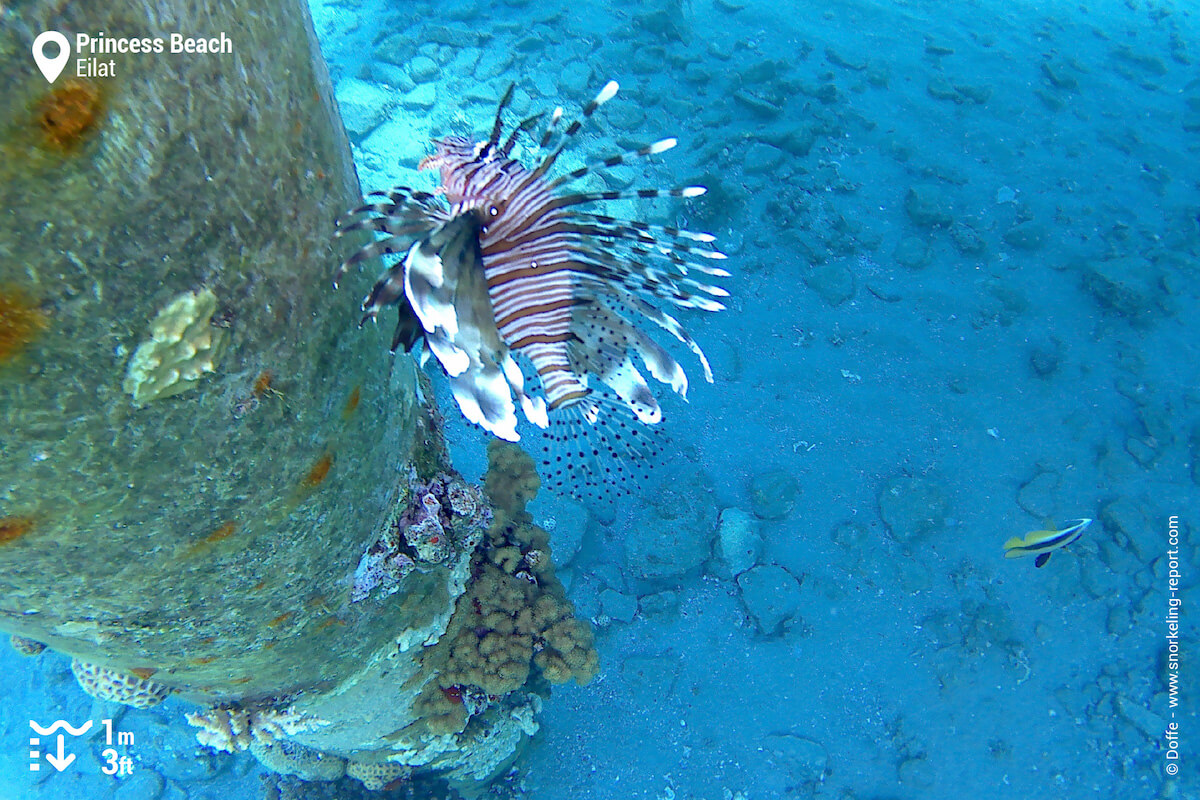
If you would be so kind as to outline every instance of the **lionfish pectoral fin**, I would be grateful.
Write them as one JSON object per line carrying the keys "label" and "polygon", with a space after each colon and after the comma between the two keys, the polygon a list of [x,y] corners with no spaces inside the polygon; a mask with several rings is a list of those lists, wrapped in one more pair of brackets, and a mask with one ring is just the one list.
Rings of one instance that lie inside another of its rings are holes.
{"label": "lionfish pectoral fin", "polygon": [[451,338],[458,332],[458,320],[454,305],[453,286],[446,283],[442,257],[436,249],[429,247],[430,239],[425,239],[413,244],[403,262],[404,276],[404,292],[425,331],[429,334],[441,328]]}
{"label": "lionfish pectoral fin", "polygon": [[610,369],[606,374],[600,375],[601,380],[612,389],[642,424],[656,424],[662,420],[661,408],[642,375],[627,357],[623,362]]}
{"label": "lionfish pectoral fin", "polygon": [[664,375],[677,380],[677,376],[671,373],[662,359],[674,364],[676,370],[683,372],[667,354],[651,342],[624,319],[621,315],[604,303],[595,299],[578,307],[571,326],[576,339],[569,347],[575,371],[578,375],[594,374],[619,397],[628,409],[644,424],[657,424],[662,418],[661,410],[645,379],[630,358],[629,351],[639,352],[655,377]]}
{"label": "lionfish pectoral fin", "polygon": [[520,398],[523,412],[527,420],[543,430],[549,427],[549,419],[547,406],[543,397],[530,398],[527,394],[521,393]]}
{"label": "lionfish pectoral fin", "polygon": [[469,353],[456,345],[452,338],[446,335],[445,331],[439,328],[432,331],[426,331],[425,338],[430,350],[448,376],[452,378],[457,378],[468,372],[472,366],[472,360]]}
{"label": "lionfish pectoral fin", "polygon": [[681,365],[650,337],[638,329],[630,327],[634,338],[632,344],[653,377],[657,380],[670,386],[675,393],[686,399],[688,380],[685,372]]}
{"label": "lionfish pectoral fin", "polygon": [[405,293],[424,331],[426,344],[451,380],[451,391],[465,418],[508,441],[518,441],[515,394],[527,416],[537,416],[537,407],[523,392],[523,380],[497,330],[487,287],[479,241],[480,227],[476,213],[467,211],[443,224],[411,248],[405,260]]}
{"label": "lionfish pectoral fin", "polygon": [[546,429],[549,424],[548,412],[545,400],[541,397],[532,398],[525,392],[524,377],[519,367],[507,351],[501,361],[501,366],[513,395],[517,397],[527,420],[541,429]]}
{"label": "lionfish pectoral fin", "polygon": [[405,265],[401,262],[394,265],[382,273],[370,291],[362,301],[361,310],[366,314],[360,323],[360,327],[368,318],[374,319],[380,310],[388,306],[399,302],[405,297],[404,280]]}
{"label": "lionfish pectoral fin", "polygon": [[482,362],[480,350],[495,350],[494,344],[498,339],[493,321],[487,319],[481,331],[479,314],[474,311],[483,275],[482,257],[478,243],[478,224],[473,214],[464,214],[449,221],[412,246],[404,260],[404,282],[405,294],[425,333],[430,349],[451,378],[463,375],[474,365]]}
{"label": "lionfish pectoral fin", "polygon": [[425,335],[419,319],[406,298],[398,307],[398,319],[393,335],[390,352],[394,353],[403,346],[404,353],[410,353],[421,341]]}
{"label": "lionfish pectoral fin", "polygon": [[414,355],[417,360],[418,366],[423,369],[427,364],[431,354],[430,349],[423,344],[424,340],[422,337],[418,342],[414,349]]}
{"label": "lionfish pectoral fin", "polygon": [[[709,383],[714,383],[714,376],[709,361],[699,345],[673,316],[643,302],[636,310],[644,316],[672,334],[695,354],[701,364],[705,379]],[[685,395],[687,386],[684,380],[683,391],[679,392],[681,396]]]}
{"label": "lionfish pectoral fin", "polygon": [[465,418],[487,430],[497,437],[514,442],[520,438],[516,430],[517,420],[515,409],[508,383],[501,370],[494,366],[481,365],[475,369],[451,379],[452,392]]}

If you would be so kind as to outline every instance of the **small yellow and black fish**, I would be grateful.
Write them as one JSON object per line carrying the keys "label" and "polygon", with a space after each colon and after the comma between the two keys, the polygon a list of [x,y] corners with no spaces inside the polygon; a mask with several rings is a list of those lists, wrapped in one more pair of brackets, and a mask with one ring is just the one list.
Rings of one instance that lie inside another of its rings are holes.
{"label": "small yellow and black fish", "polygon": [[1093,520],[1089,518],[1075,520],[1067,527],[1060,529],[1047,529],[1030,532],[1023,537],[1011,537],[1004,545],[1006,559],[1035,555],[1035,566],[1040,568],[1045,565],[1053,551],[1062,548],[1078,539]]}

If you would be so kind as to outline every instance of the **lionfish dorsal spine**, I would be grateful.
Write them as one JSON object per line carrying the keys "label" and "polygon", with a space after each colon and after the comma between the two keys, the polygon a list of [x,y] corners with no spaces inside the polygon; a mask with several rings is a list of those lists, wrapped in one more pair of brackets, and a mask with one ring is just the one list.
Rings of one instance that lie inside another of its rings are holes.
{"label": "lionfish dorsal spine", "polygon": [[615,81],[609,81],[592,100],[583,107],[581,117],[571,122],[563,133],[561,140],[555,148],[548,154],[531,174],[530,180],[540,180],[553,165],[564,149],[578,133],[585,121],[591,117],[597,109],[610,100],[616,95],[619,89],[619,84]]}
{"label": "lionfish dorsal spine", "polygon": [[557,126],[561,120],[564,110],[561,106],[557,106],[552,113],[551,118],[537,146],[538,151],[544,150],[557,129]]}
{"label": "lionfish dorsal spine", "polygon": [[510,154],[520,135],[531,129],[544,117],[544,113],[538,113],[523,120],[515,127],[509,137],[499,149],[498,152],[500,156],[507,158]]}
{"label": "lionfish dorsal spine", "polygon": [[551,188],[556,189],[567,183],[578,180],[600,169],[611,168],[625,163],[633,158],[646,157],[659,154],[675,147],[678,139],[668,138],[643,147],[604,157],[590,162],[584,166],[565,174],[549,184]]}
{"label": "lionfish dorsal spine", "polygon": [[515,88],[515,82],[510,82],[497,107],[492,130],[487,142],[490,147],[495,147],[499,141],[500,137],[502,133],[503,123],[502,115],[504,110],[511,101]]}

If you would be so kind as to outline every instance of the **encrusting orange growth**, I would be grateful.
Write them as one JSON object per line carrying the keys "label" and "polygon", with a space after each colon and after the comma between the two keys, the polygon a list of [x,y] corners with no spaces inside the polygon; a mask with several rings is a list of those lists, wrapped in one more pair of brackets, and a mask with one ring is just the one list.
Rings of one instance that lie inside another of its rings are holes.
{"label": "encrusting orange growth", "polygon": [[227,521],[203,539],[202,543],[214,543],[229,537],[237,530],[238,524],[233,521]]}
{"label": "encrusting orange growth", "polygon": [[9,544],[24,536],[34,527],[35,522],[33,518],[20,516],[9,516],[0,518],[0,545]]}
{"label": "encrusting orange growth", "polygon": [[265,393],[272,389],[273,372],[269,370],[265,370],[260,373],[255,382],[252,391],[253,396],[260,397]]}
{"label": "encrusting orange growth", "polygon": [[271,620],[267,623],[268,627],[276,627],[287,621],[293,616],[293,612],[284,612]]}
{"label": "encrusting orange growth", "polygon": [[21,289],[6,285],[0,285],[0,364],[15,357],[46,325],[45,316],[29,296]]}
{"label": "encrusting orange growth", "polygon": [[342,416],[344,420],[348,420],[357,408],[361,399],[361,384],[354,387],[345,404],[342,411]]}
{"label": "encrusting orange growth", "polygon": [[313,489],[320,485],[327,477],[333,462],[333,455],[329,452],[320,457],[302,480],[300,485],[302,489],[307,490]]}
{"label": "encrusting orange growth", "polygon": [[189,556],[193,556],[208,549],[213,545],[229,537],[235,533],[239,527],[237,522],[233,521],[227,521],[205,537],[188,548],[185,555]]}
{"label": "encrusting orange growth", "polygon": [[35,119],[41,138],[41,144],[45,149],[68,153],[77,149],[96,128],[104,113],[104,100],[101,90],[94,82],[71,77],[44,97],[37,107]]}

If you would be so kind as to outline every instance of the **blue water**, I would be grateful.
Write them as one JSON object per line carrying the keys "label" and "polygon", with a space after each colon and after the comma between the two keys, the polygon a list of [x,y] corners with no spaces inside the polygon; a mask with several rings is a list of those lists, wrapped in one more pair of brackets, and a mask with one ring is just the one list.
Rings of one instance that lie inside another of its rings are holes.
{"label": "blue water", "polygon": [[[313,2],[314,19],[343,109],[364,191],[433,182],[414,170],[432,135],[485,131],[506,84],[518,83],[512,119],[559,104],[574,111],[611,78],[623,86],[564,159],[567,167],[631,144],[677,135],[680,147],[623,175],[639,187],[707,183],[706,199],[623,210],[653,221],[711,231],[729,257],[728,310],[680,315],[714,364],[715,384],[705,384],[689,352],[676,352],[693,379],[687,402],[663,396],[669,457],[652,495],[626,502],[605,525],[568,500],[543,493],[536,505],[579,613],[597,625],[602,672],[589,686],[555,687],[540,731],[496,796],[559,800],[837,798],[1196,798],[1199,790],[1194,692],[1196,535],[1200,447],[1197,258],[1200,253],[1200,22],[1188,3],[869,2],[789,3],[696,0],[653,7],[601,3]],[[248,757],[197,757],[180,703],[125,713],[122,724],[162,745],[142,766],[157,777],[136,798],[258,796],[258,766]],[[784,587],[762,599],[711,554],[718,517],[726,508],[747,511],[763,543],[751,571]],[[1167,531],[1172,514],[1182,528],[1184,700],[1171,709],[1166,687]],[[61,658],[22,660],[6,651],[0,664],[31,702],[87,710]],[[1030,559],[1005,560],[1004,541],[1044,527],[1094,517],[1082,538],[1037,570]],[[486,436],[464,425],[442,391],[456,463],[469,476],[481,473]],[[109,797],[113,782],[57,779],[33,796]],[[1162,731],[1174,719],[1184,732],[1180,761],[1168,758]],[[24,754],[8,748],[2,774],[21,775]],[[28,711],[0,708],[8,731],[22,728]],[[330,301],[353,303],[367,287],[356,285]],[[648,555],[669,565],[646,575]],[[778,624],[762,631],[774,600]]]}

